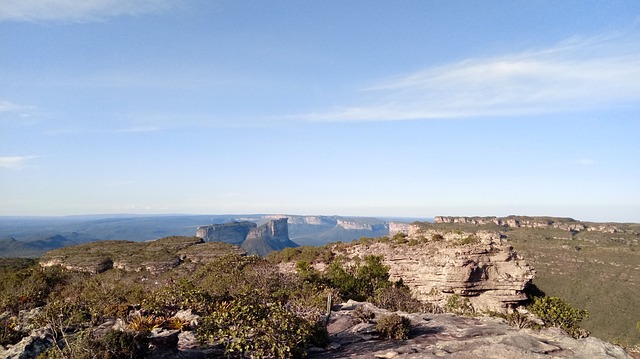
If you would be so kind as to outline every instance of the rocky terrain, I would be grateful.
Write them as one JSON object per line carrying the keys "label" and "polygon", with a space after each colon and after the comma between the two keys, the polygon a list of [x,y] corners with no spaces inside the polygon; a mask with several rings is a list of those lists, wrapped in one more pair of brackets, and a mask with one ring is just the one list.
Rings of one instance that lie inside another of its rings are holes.
{"label": "rocky terrain", "polygon": [[222,255],[233,253],[246,253],[240,247],[219,242],[204,242],[201,238],[193,237],[167,237],[155,241],[143,242],[117,241],[104,241],[94,242],[58,249],[48,252],[40,258],[40,266],[45,267],[60,266],[69,270],[92,273],[100,273],[112,269],[119,269],[136,272],[145,271],[156,274],[164,272],[184,264],[205,262]]}
{"label": "rocky terrain", "polygon": [[548,295],[564,298],[576,306],[589,311],[589,316],[582,325],[595,336],[630,347],[640,345],[640,337],[636,328],[640,313],[637,299],[640,295],[640,224],[630,223],[602,223],[582,222],[567,218],[510,216],[506,217],[435,217],[436,223],[390,223],[391,236],[399,233],[410,238],[439,236],[453,240],[460,237],[462,233],[495,233],[506,243],[514,247],[537,270],[533,285]]}
{"label": "rocky terrain", "polygon": [[[513,328],[504,319],[492,317],[465,317],[448,314],[396,313],[409,319],[412,325],[408,340],[384,340],[376,329],[378,320],[391,312],[376,307],[370,303],[350,301],[334,306],[326,321],[330,341],[326,348],[311,347],[307,349],[308,357],[318,359],[341,358],[454,358],[475,359],[498,358],[541,359],[546,358],[633,359],[623,348],[592,337],[580,339],[575,339],[558,329],[553,328],[538,330]],[[225,358],[223,349],[215,347],[201,347],[192,331],[154,329],[148,336],[152,349],[146,358],[156,359],[167,358],[199,359],[204,358]],[[34,358],[53,344],[52,332],[46,328],[37,328],[15,345],[0,349],[0,356],[9,359]],[[196,328],[201,318],[190,311],[179,311],[175,318],[191,322]],[[93,330],[98,332],[110,329],[123,330],[126,325],[121,321],[107,321]],[[23,319],[27,320],[35,313],[24,313]],[[362,312],[370,313],[370,318],[363,319]]]}
{"label": "rocky terrain", "polygon": [[[377,320],[390,312],[377,308],[370,303],[348,302],[339,305],[329,318],[327,329],[331,339],[330,350],[312,350],[310,358],[434,358],[454,358],[475,359],[498,358],[538,359],[547,358],[582,358],[587,359],[606,358],[631,359],[632,357],[622,348],[592,337],[580,339],[575,339],[558,329],[552,328],[539,330],[527,329],[518,329],[508,325],[504,319],[492,317],[465,317],[448,314],[440,314],[398,313],[410,319],[412,328],[409,339],[405,341],[380,340],[374,328]],[[358,306],[360,311],[374,313],[374,319],[364,320],[357,313]]]}

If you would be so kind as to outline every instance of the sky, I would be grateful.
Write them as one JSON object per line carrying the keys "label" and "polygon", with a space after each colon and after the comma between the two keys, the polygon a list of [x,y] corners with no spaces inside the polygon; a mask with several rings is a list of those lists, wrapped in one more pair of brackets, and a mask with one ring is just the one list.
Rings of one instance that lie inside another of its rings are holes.
{"label": "sky", "polygon": [[636,0],[459,0],[353,1],[141,0],[0,0],[0,215],[151,214],[219,214],[266,213],[425,217],[440,215],[549,215],[593,221],[640,222],[640,2]]}

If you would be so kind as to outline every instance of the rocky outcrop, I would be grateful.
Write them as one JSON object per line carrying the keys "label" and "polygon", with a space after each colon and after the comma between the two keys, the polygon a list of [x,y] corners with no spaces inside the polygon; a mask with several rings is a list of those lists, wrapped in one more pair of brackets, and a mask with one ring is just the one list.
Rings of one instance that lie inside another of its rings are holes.
{"label": "rocky outcrop", "polygon": [[[330,316],[327,327],[331,342],[327,349],[312,348],[309,358],[319,359],[346,358],[368,359],[373,358],[465,358],[469,359],[502,358],[536,359],[551,358],[570,358],[633,359],[623,348],[592,337],[581,339],[575,339],[558,329],[554,328],[540,330],[524,329],[517,329],[508,325],[504,319],[487,317],[471,318],[445,314],[397,313],[410,319],[412,327],[410,338],[404,341],[381,340],[374,327],[378,319],[390,313],[371,304],[350,301],[337,306]],[[356,309],[374,314],[373,320],[364,320],[356,314]]]}
{"label": "rocky outcrop", "polygon": [[288,218],[281,218],[272,220],[259,227],[251,229],[246,237],[246,240],[254,240],[258,238],[266,239],[281,242],[285,242],[289,241],[288,230]]}
{"label": "rocky outcrop", "polygon": [[435,223],[453,223],[481,225],[493,224],[499,226],[511,228],[551,228],[574,232],[587,231],[592,231],[606,233],[621,233],[638,234],[634,231],[630,231],[619,228],[614,224],[610,224],[583,222],[577,221],[571,218],[539,217],[516,216],[500,217],[464,217],[442,216],[437,216],[433,219]]}
{"label": "rocky outcrop", "polygon": [[350,259],[361,258],[367,255],[381,255],[385,265],[389,266],[390,280],[402,279],[417,299],[443,306],[451,295],[457,295],[468,299],[470,304],[477,310],[484,311],[508,312],[527,299],[524,290],[534,277],[535,270],[509,246],[503,243],[498,232],[456,233],[432,234],[420,231],[411,225],[409,229],[410,234],[407,240],[411,244],[399,244],[391,242],[381,242],[348,246],[338,250]]}
{"label": "rocky outcrop", "polygon": [[272,216],[273,218],[266,223],[258,227],[255,223],[246,221],[240,222],[234,222],[198,227],[196,236],[206,241],[223,242],[236,245],[242,247],[249,254],[259,255],[263,256],[275,250],[280,250],[289,247],[297,247],[298,245],[290,240],[288,232],[288,216]]}
{"label": "rocky outcrop", "polygon": [[39,263],[42,267],[61,266],[69,270],[93,273],[100,273],[112,269],[119,269],[132,272],[147,271],[153,273],[160,273],[165,272],[182,264],[186,261],[193,262],[204,262],[209,261],[216,257],[227,254],[245,254],[240,247],[224,243],[216,242],[205,243],[201,238],[193,237],[167,237],[153,241],[141,242],[117,241],[113,240],[95,242],[74,246],[65,247],[48,252],[42,256]]}

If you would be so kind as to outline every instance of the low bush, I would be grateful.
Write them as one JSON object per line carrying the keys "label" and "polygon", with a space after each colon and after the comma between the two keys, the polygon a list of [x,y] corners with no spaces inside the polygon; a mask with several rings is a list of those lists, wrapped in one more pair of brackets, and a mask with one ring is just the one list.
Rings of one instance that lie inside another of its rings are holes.
{"label": "low bush", "polygon": [[583,329],[579,328],[579,323],[583,320],[588,317],[588,311],[575,308],[569,303],[558,297],[536,297],[533,302],[529,307],[530,312],[534,314],[544,322],[546,326],[550,326],[562,328],[569,334],[575,337],[583,337],[589,334]]}
{"label": "low bush", "polygon": [[210,315],[204,317],[201,324],[196,333],[201,342],[212,344],[222,344],[228,356],[250,357],[257,358],[272,357],[285,358],[304,356],[306,343],[319,333],[314,330],[315,326],[290,312],[285,306],[279,303],[264,304],[256,301],[251,298],[241,298],[226,302],[218,302]]}
{"label": "low bush", "polygon": [[445,311],[451,313],[461,315],[474,315],[475,311],[468,298],[464,298],[457,294],[455,294],[448,297],[445,306]]}
{"label": "low bush", "polygon": [[404,340],[408,339],[410,334],[411,328],[411,323],[409,319],[405,317],[395,314],[389,314],[391,315],[382,316],[378,321],[376,326],[376,330],[380,333],[383,338],[398,340]]}

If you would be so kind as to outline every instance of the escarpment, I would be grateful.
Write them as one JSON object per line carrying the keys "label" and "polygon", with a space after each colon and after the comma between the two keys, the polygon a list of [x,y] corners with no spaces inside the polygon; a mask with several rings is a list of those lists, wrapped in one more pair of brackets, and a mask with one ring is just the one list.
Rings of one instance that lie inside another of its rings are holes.
{"label": "escarpment", "polygon": [[242,222],[234,222],[222,224],[215,224],[207,226],[202,226],[197,228],[196,236],[206,241],[221,242],[232,244],[242,247],[249,254],[255,254],[263,256],[275,250],[280,250],[289,247],[298,247],[296,243],[290,240],[288,233],[288,217],[282,217],[273,219],[259,227],[255,223],[246,221]]}

